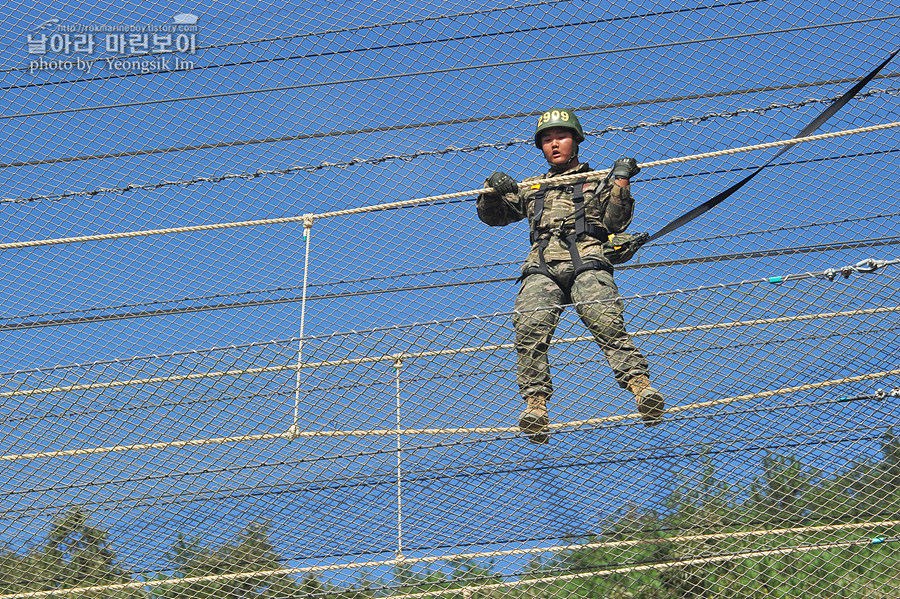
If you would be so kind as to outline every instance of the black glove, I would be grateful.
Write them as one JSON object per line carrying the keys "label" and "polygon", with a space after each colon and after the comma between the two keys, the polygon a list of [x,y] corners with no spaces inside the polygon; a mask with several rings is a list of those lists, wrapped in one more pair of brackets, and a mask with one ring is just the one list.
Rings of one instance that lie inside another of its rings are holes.
{"label": "black glove", "polygon": [[514,179],[505,173],[501,172],[495,172],[488,178],[487,182],[488,186],[492,187],[497,194],[518,193],[518,184]]}
{"label": "black glove", "polygon": [[612,172],[614,178],[624,178],[629,179],[640,172],[640,169],[635,158],[625,157],[615,160]]}

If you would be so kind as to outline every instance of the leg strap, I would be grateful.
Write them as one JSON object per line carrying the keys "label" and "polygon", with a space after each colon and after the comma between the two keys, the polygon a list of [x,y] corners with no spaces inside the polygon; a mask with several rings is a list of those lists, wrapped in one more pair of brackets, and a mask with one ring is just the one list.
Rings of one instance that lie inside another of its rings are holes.
{"label": "leg strap", "polygon": [[552,280],[564,294],[564,302],[571,303],[570,291],[560,278],[550,272],[544,256],[544,252],[550,241],[550,237],[542,237],[537,240],[539,264],[527,266],[523,271],[517,282],[521,283],[527,277],[534,274],[540,274]]}

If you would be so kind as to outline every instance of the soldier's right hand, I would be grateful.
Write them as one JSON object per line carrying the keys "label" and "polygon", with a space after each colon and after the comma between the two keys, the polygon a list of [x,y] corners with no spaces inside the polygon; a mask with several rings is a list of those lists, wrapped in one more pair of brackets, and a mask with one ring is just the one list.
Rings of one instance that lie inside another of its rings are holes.
{"label": "soldier's right hand", "polygon": [[488,178],[487,182],[488,186],[493,188],[495,193],[501,194],[516,193],[518,192],[518,184],[514,179],[505,173],[499,171],[494,173]]}

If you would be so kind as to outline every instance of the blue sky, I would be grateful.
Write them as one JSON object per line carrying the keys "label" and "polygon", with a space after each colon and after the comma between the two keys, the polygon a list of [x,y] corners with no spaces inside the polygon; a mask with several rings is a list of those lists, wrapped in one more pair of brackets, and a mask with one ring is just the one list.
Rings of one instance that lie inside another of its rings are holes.
{"label": "blue sky", "polygon": [[[654,2],[613,5],[583,2],[315,4],[156,4],[150,12],[117,2],[90,6],[7,4],[2,10],[0,148],[3,243],[325,212],[481,187],[489,172],[502,169],[519,179],[543,171],[542,159],[529,142],[537,114],[550,104],[575,107],[588,135],[581,154],[597,169],[626,154],[642,162],[789,138],[896,47],[900,12],[890,3]],[[290,363],[296,359],[304,249],[300,223],[2,251],[3,391]],[[389,554],[395,546],[394,438],[259,443],[4,463],[0,467],[0,540],[16,548],[37,543],[51,518],[69,505],[83,504],[115,534],[121,558],[139,570],[163,569],[174,531],[187,530],[214,544],[254,521],[268,521],[277,544],[293,565]],[[626,426],[563,435],[542,453],[508,436],[437,448],[445,439],[405,438],[407,543],[422,554],[490,547],[540,546],[590,532],[634,506],[658,506],[678,480],[695,480],[700,449],[719,450],[721,472],[737,485],[750,482],[763,450],[808,430],[818,431],[805,455],[830,470],[846,465],[829,439],[868,421],[879,431],[893,422],[888,409],[874,420],[863,404],[785,412],[795,402],[828,399],[829,391],[715,410],[647,432]],[[690,292],[697,287],[842,266],[867,257],[896,258],[898,133],[891,131],[797,146],[725,204],[647,249],[617,276],[632,330],[897,305],[896,273],[773,286],[749,285]],[[478,222],[471,199],[316,222],[313,228],[305,358],[310,361],[508,342],[518,264],[526,250],[524,224],[494,230]],[[281,374],[9,398],[0,409],[4,454],[287,430],[293,410],[294,374]],[[639,337],[659,384],[676,405],[896,368],[896,313],[758,330]],[[129,76],[94,62],[90,72],[29,71],[27,36],[43,21],[112,27],[161,25],[185,11],[199,16],[194,69]],[[412,362],[403,369],[402,420],[409,427],[509,425],[519,408],[509,350],[473,356]],[[387,363],[312,371],[302,379],[302,429],[394,427],[393,371]],[[752,153],[643,171],[633,187],[639,208],[632,229],[652,231],[737,180],[772,154]],[[591,343],[553,350],[558,390],[552,413],[561,421],[623,412],[629,400],[614,385]],[[896,63],[822,129],[834,131],[899,120]],[[877,456],[878,444],[846,434],[846,455]],[[895,378],[836,389],[843,396],[897,384]],[[568,313],[558,335],[581,335],[580,323]],[[60,193],[114,190],[59,199]],[[176,181],[155,189],[122,190]]]}

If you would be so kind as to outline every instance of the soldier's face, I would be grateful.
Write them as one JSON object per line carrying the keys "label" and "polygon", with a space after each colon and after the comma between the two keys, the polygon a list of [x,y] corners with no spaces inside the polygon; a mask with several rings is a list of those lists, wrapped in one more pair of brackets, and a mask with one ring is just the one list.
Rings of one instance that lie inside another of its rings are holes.
{"label": "soldier's face", "polygon": [[575,142],[571,130],[563,127],[552,127],[541,132],[540,137],[541,148],[548,163],[552,166],[564,166],[572,157],[575,150]]}

